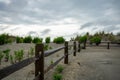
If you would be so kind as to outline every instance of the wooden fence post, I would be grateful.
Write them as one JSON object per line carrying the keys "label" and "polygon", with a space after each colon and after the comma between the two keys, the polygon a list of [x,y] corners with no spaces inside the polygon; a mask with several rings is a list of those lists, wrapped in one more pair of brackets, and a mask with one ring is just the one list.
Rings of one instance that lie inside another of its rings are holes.
{"label": "wooden fence post", "polygon": [[107,49],[110,49],[109,45],[109,41],[107,44]]}
{"label": "wooden fence post", "polygon": [[36,76],[38,80],[44,80],[44,45],[42,44],[36,44],[35,49],[35,55],[36,59],[35,64],[35,78]]}
{"label": "wooden fence post", "polygon": [[74,56],[76,56],[76,41],[74,41]]}
{"label": "wooden fence post", "polygon": [[84,45],[83,49],[86,49],[86,41],[83,43]]}
{"label": "wooden fence post", "polygon": [[64,64],[68,64],[68,42],[65,42],[64,54],[65,56],[64,60]]}
{"label": "wooden fence post", "polygon": [[80,42],[79,40],[78,42],[78,52],[80,52],[81,51]]}

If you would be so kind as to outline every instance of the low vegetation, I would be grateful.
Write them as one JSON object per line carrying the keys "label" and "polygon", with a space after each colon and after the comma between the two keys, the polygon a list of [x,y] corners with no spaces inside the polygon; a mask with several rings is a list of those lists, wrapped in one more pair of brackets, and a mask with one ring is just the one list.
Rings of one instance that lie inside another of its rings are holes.
{"label": "low vegetation", "polygon": [[58,73],[57,73],[53,75],[53,80],[62,80],[62,75]]}
{"label": "low vegetation", "polygon": [[62,80],[62,73],[63,69],[64,69],[62,65],[58,65],[55,70],[54,74],[53,75],[53,80]]}
{"label": "low vegetation", "polygon": [[50,37],[46,37],[45,41],[46,43],[50,43]]}
{"label": "low vegetation", "polygon": [[[119,41],[120,37],[120,34],[119,36],[120,33],[118,33],[116,35],[111,32],[112,33],[106,33],[103,31],[99,32],[94,33],[96,34],[89,34],[89,32],[88,32],[85,34],[87,38],[87,42],[88,41],[92,40],[90,39],[94,37],[97,38],[95,37],[99,38],[98,37],[102,40],[100,41],[108,41],[115,42]],[[78,41],[81,36],[78,35],[74,38],[76,39],[72,38],[71,37],[71,41],[74,40],[77,40]],[[82,42],[84,39],[81,40],[81,41]]]}
{"label": "low vegetation", "polygon": [[25,43],[31,43],[32,41],[32,37],[30,36],[28,36],[24,38],[23,41]]}
{"label": "low vegetation", "polygon": [[56,72],[58,73],[62,73],[63,69],[64,69],[62,65],[58,65],[56,68]]}
{"label": "low vegetation", "polygon": [[35,51],[33,47],[32,46],[28,52],[28,58],[29,56],[32,57],[34,55]]}
{"label": "low vegetation", "polygon": [[0,64],[1,66],[1,62],[4,56],[2,51],[0,49]]}
{"label": "low vegetation", "polygon": [[83,47],[81,48],[86,49],[87,36],[88,35],[83,35],[85,36],[78,36],[74,39],[81,42],[80,43],[84,44],[83,45]]}
{"label": "low vegetation", "polygon": [[50,44],[44,44],[44,50],[48,50],[53,48],[50,46],[48,45]]}
{"label": "low vegetation", "polygon": [[14,56],[15,62],[19,62],[23,59],[24,53],[24,51],[22,50],[17,50],[19,51],[14,51],[14,54],[15,58]]}
{"label": "low vegetation", "polygon": [[51,64],[53,64],[53,60],[51,60]]}
{"label": "low vegetation", "polygon": [[90,40],[90,44],[94,43],[98,46],[101,42],[101,38],[98,36],[94,37],[93,36]]}
{"label": "low vegetation", "polygon": [[14,64],[14,60],[12,55],[10,55],[10,63],[13,64]]}
{"label": "low vegetation", "polygon": [[10,49],[7,49],[2,52],[5,54],[5,62],[8,62],[10,54]]}
{"label": "low vegetation", "polygon": [[86,43],[87,39],[87,36],[86,35],[79,37],[79,38],[78,42],[79,41],[82,43]]}
{"label": "low vegetation", "polygon": [[18,37],[17,35],[16,39],[16,43],[23,43],[23,38],[22,37]]}
{"label": "low vegetation", "polygon": [[42,43],[43,39],[41,38],[35,37],[32,42],[38,44],[38,43]]}
{"label": "low vegetation", "polygon": [[59,44],[66,42],[64,41],[66,40],[62,37],[56,37],[58,38],[54,38],[53,42]]}
{"label": "low vegetation", "polygon": [[11,37],[10,39],[8,34],[1,34],[0,37],[0,45],[7,44],[7,43],[11,43],[12,42]]}

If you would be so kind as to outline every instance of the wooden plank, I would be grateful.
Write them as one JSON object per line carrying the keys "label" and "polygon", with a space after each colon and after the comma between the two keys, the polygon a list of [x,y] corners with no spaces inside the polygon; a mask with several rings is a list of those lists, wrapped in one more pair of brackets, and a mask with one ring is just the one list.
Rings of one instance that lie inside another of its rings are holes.
{"label": "wooden plank", "polygon": [[4,78],[18,70],[19,70],[28,65],[35,61],[35,58],[33,57],[26,59],[22,61],[9,66],[4,68],[0,70],[0,80]]}
{"label": "wooden plank", "polygon": [[38,80],[44,80],[44,45],[42,44],[36,44],[35,49],[35,57],[38,57],[38,60],[35,61],[35,77],[38,77]]}
{"label": "wooden plank", "polygon": [[78,52],[80,52],[81,51],[80,40],[78,43]]}
{"label": "wooden plank", "polygon": [[107,49],[110,49],[109,42],[107,44]]}
{"label": "wooden plank", "polygon": [[56,52],[57,52],[65,48],[65,46],[64,46],[54,49],[46,51],[45,50],[44,56],[46,57],[55,53]]}
{"label": "wooden plank", "polygon": [[74,42],[74,54],[72,55],[76,56],[76,42]]}
{"label": "wooden plank", "polygon": [[64,64],[68,64],[68,42],[65,42],[64,54],[65,56],[64,60]]}

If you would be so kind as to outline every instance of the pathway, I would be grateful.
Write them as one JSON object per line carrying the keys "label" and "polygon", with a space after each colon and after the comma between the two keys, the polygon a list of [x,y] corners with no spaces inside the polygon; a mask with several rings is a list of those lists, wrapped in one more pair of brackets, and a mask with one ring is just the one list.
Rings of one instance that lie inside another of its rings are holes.
{"label": "pathway", "polygon": [[91,47],[93,48],[87,47],[87,49],[86,50],[82,50],[79,54],[78,52],[76,57],[71,56],[69,59],[71,59],[68,65],[66,65],[66,67],[63,73],[63,80],[120,80],[120,47],[113,48],[113,47],[110,49],[109,50],[104,48],[98,47]]}

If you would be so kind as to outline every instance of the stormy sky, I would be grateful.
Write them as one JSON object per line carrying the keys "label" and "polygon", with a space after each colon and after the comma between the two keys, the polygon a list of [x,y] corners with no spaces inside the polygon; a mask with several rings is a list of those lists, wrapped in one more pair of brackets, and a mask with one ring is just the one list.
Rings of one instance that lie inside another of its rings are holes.
{"label": "stormy sky", "polygon": [[63,36],[67,38],[73,37],[76,35],[84,34],[87,32],[94,33],[98,31],[112,32],[115,33],[120,32],[120,0],[0,0],[0,34],[4,33],[8,33],[13,35],[17,35],[24,36],[29,35],[41,37],[45,37],[49,36],[54,37],[59,36]]}

